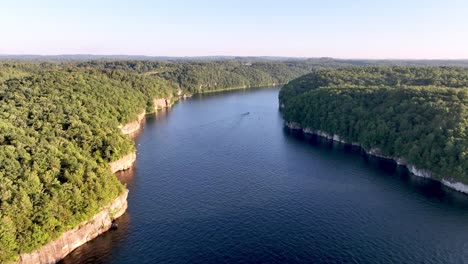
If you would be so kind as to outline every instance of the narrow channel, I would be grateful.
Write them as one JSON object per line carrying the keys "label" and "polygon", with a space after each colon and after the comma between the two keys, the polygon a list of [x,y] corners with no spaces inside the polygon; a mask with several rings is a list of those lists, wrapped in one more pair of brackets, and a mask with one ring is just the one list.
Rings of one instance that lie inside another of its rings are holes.
{"label": "narrow channel", "polygon": [[197,96],[178,103],[169,111],[148,117],[141,133],[136,139],[137,149],[137,161],[134,168],[119,175],[130,191],[128,212],[118,220],[118,230],[108,232],[78,249],[60,263],[261,263],[359,262],[365,263],[461,263],[468,258],[468,196],[448,189],[436,182],[410,175],[406,170],[391,163],[367,156],[352,148],[315,138],[303,138],[285,131],[278,107],[278,88],[263,88],[246,91],[242,90]]}

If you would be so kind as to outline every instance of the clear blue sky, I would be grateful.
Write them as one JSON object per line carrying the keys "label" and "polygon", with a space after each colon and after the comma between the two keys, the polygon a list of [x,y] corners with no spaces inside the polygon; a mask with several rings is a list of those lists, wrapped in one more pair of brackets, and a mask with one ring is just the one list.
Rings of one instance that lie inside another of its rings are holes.
{"label": "clear blue sky", "polygon": [[160,1],[128,0],[124,1],[116,0],[0,0],[0,54],[114,54],[172,56],[192,56],[211,55],[329,57],[350,58],[468,58],[468,0],[317,0],[237,0],[221,1],[198,0],[191,1],[169,0]]}

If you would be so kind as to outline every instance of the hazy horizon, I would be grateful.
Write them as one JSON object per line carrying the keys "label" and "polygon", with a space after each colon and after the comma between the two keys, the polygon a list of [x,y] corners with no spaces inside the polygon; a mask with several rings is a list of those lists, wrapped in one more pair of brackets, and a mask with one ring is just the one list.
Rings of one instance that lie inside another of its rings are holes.
{"label": "hazy horizon", "polygon": [[322,59],[345,60],[373,60],[377,61],[381,60],[383,61],[387,60],[416,61],[422,61],[426,60],[431,61],[446,61],[444,60],[453,61],[464,61],[468,60],[468,56],[467,58],[460,57],[462,58],[387,58],[351,57],[347,58],[339,57],[330,57],[326,56],[310,57],[286,56],[276,55],[265,55],[267,56],[259,55],[206,55],[186,56],[182,55],[178,56],[156,55],[132,54],[88,54],[86,53],[66,54],[5,54],[0,53],[0,57],[57,57],[78,56],[105,57],[103,58],[122,57],[134,57],[163,58],[218,58],[216,57],[223,58],[270,58],[306,60],[307,59]]}
{"label": "hazy horizon", "polygon": [[436,0],[420,1],[382,1],[360,0],[351,2],[342,0],[318,1],[293,0],[280,3],[262,0],[256,1],[241,0],[234,3],[208,0],[194,2],[178,1],[153,1],[137,0],[130,3],[123,1],[97,1],[64,2],[57,0],[34,1],[30,0],[6,0],[0,6],[0,24],[9,25],[1,29],[2,39],[0,46],[0,55],[37,55],[50,56],[71,55],[181,57],[272,57],[358,59],[427,60],[468,60],[468,35],[466,31],[468,20],[464,17],[468,10],[468,2],[458,0],[440,1]]}

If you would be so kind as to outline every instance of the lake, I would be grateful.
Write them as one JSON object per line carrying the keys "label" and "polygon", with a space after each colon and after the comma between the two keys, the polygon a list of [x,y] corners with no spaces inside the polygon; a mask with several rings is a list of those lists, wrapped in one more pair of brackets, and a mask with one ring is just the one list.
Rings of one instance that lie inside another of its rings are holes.
{"label": "lake", "polygon": [[136,138],[137,160],[134,169],[118,174],[130,190],[128,212],[118,220],[119,230],[108,232],[79,248],[62,261],[63,264],[78,263],[331,263],[462,263],[468,261],[468,197],[444,187],[439,183],[410,175],[405,169],[390,162],[367,156],[358,149],[313,137],[306,137],[286,130],[278,108],[278,88],[262,88],[201,95],[177,103],[171,110],[160,112],[147,118],[143,129]]}

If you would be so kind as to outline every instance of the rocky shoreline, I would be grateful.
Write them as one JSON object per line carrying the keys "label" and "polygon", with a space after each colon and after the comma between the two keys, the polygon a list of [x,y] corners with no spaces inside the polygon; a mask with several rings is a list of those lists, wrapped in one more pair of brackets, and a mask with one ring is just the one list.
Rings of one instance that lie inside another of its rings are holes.
{"label": "rocky shoreline", "polygon": [[[113,221],[125,213],[127,206],[127,202],[128,190],[126,189],[123,194],[118,197],[110,204],[106,206],[98,213],[88,220],[81,223],[76,227],[63,233],[60,237],[50,242],[34,252],[21,254],[18,261],[13,262],[19,264],[50,264],[57,263],[77,248],[110,229]],[[114,173],[131,168],[136,160],[136,153],[133,152],[128,154],[116,161],[109,163],[109,170]],[[137,115],[137,120],[117,127],[121,130],[122,134],[131,136],[136,132],[141,129],[141,125],[146,115],[146,110]],[[166,99],[158,99],[164,103],[164,107],[170,107],[170,100]],[[159,108],[155,105],[155,111]],[[157,98],[153,100],[156,103]]]}
{"label": "rocky shoreline", "polygon": [[137,119],[136,121],[131,122],[124,125],[121,125],[118,127],[124,135],[130,135],[140,130],[142,121],[144,120],[146,113],[147,112],[143,110],[142,113],[138,114]]}
{"label": "rocky shoreline", "polygon": [[[57,263],[74,250],[84,244],[110,229],[113,221],[125,213],[127,206],[127,202],[128,190],[126,189],[124,193],[118,197],[110,204],[106,206],[98,213],[88,220],[81,223],[76,227],[63,233],[60,237],[50,242],[34,252],[21,254],[18,261],[12,263],[23,264],[50,264]],[[136,161],[136,153],[132,152],[113,162],[109,162],[109,170],[113,173],[130,169]],[[141,124],[145,121],[146,111],[143,111],[137,116],[137,120],[125,124],[118,127],[124,135],[132,136],[141,129]],[[155,112],[162,109],[170,109],[177,99],[173,101],[171,96],[167,98],[157,98],[153,99],[153,105]],[[188,94],[181,94],[180,97],[185,99],[193,95]]]}
{"label": "rocky shoreline", "polygon": [[34,252],[22,254],[16,264],[34,264],[41,263],[48,264],[57,263],[72,251],[110,229],[114,220],[124,214],[127,208],[127,202],[128,190],[125,190],[125,192],[107,206],[103,208],[100,212],[87,221],[83,222],[73,229],[65,232],[57,239],[50,242]]}
{"label": "rocky shoreline", "polygon": [[109,163],[109,166],[112,173],[114,173],[125,170],[130,169],[133,165],[136,160],[136,153],[134,152],[130,153],[116,161]]}
{"label": "rocky shoreline", "polygon": [[[110,170],[113,173],[130,169],[136,161],[136,154],[137,153],[133,152],[126,155],[115,161],[109,163]],[[119,128],[121,130],[122,134],[132,136],[141,129],[141,125],[144,121],[147,112],[143,110],[137,117],[137,120],[131,122],[124,125],[120,125]],[[157,99],[157,98],[153,99],[153,106],[156,114],[158,110],[171,108],[174,103],[171,99],[171,97],[167,98],[161,98]]]}
{"label": "rocky shoreline", "polygon": [[433,173],[427,170],[419,168],[411,164],[408,164],[406,160],[402,158],[387,156],[383,155],[378,148],[372,148],[368,150],[361,145],[360,143],[356,142],[348,142],[344,140],[338,135],[335,134],[333,135],[327,133],[319,130],[315,130],[308,128],[304,128],[299,124],[295,122],[285,122],[285,126],[292,130],[298,130],[305,134],[309,134],[318,136],[341,143],[359,147],[369,155],[381,158],[392,160],[396,162],[399,166],[405,166],[408,170],[410,172],[416,176],[430,179],[435,180],[440,182],[447,187],[463,193],[468,194],[468,185],[464,184],[460,182],[453,182],[449,180],[444,179],[440,180],[433,177]]}

